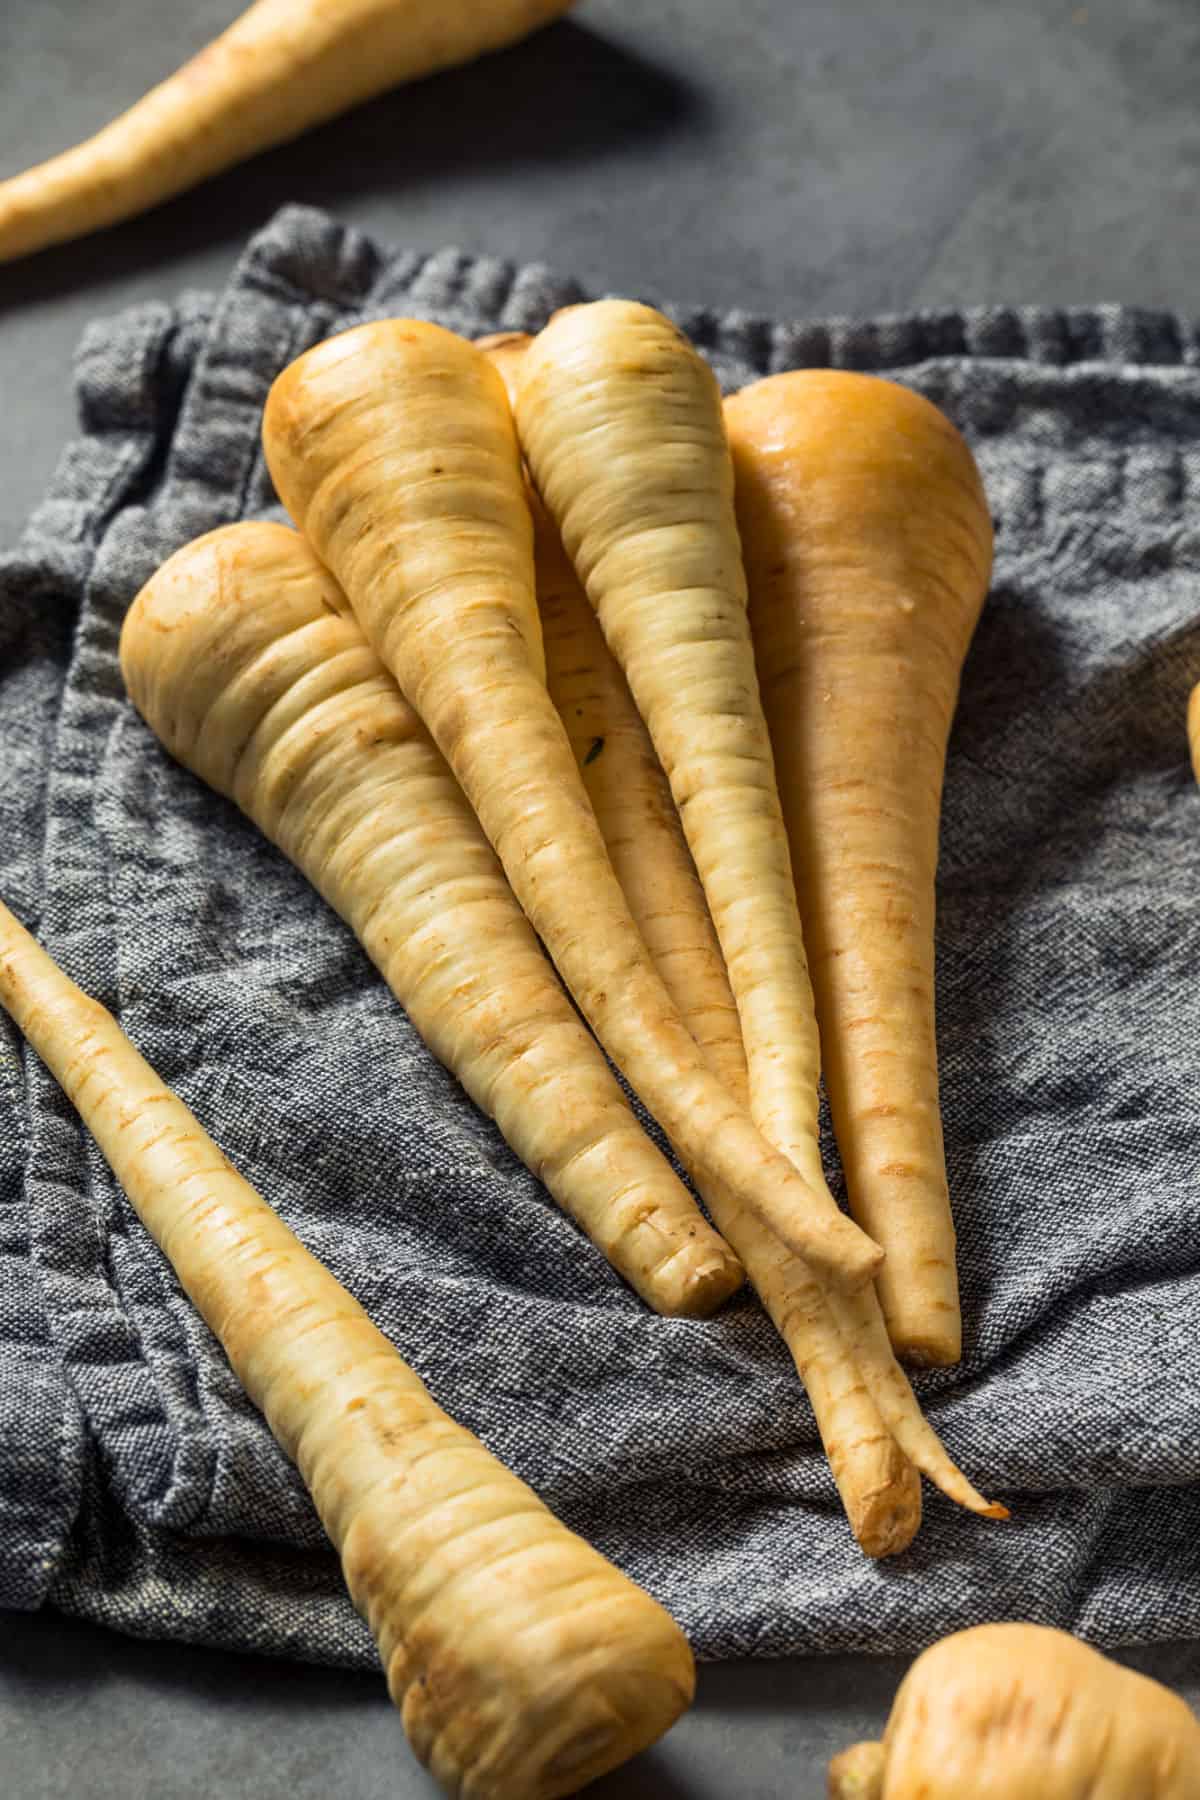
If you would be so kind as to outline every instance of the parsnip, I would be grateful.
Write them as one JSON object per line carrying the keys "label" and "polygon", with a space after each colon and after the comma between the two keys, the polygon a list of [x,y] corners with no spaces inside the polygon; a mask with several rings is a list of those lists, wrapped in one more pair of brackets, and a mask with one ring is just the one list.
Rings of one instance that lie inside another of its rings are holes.
{"label": "parsnip", "polygon": [[130,217],[383,91],[512,43],[566,11],[573,0],[257,0],[228,30],[91,139],[0,184],[0,262],[11,259]]}
{"label": "parsnip", "polygon": [[[1006,1508],[983,1498],[960,1473],[925,1418],[893,1353],[877,1298],[869,1288],[849,1296],[819,1284],[802,1262],[768,1242],[724,1183],[702,1176],[700,1186],[710,1212],[737,1251],[790,1349],[809,1392],[839,1491],[856,1537],[870,1555],[888,1554],[909,1542],[919,1523],[919,1489],[909,1461],[957,1503],[987,1517],[1006,1518]],[[605,644],[555,533],[533,496],[534,521],[542,521],[538,588],[554,594],[555,636],[574,620],[575,637],[558,647],[546,636],[548,680],[578,711],[580,691],[602,695],[620,721],[614,778],[590,788],[604,835],[619,846],[614,862],[630,883],[636,917],[654,944],[683,1015],[731,1093],[745,1103],[748,1065],[729,1005],[728,982],[719,951],[711,953],[711,924],[661,770],[623,678]],[[520,341],[511,336],[490,350],[510,390],[520,396],[525,360]],[[814,1137],[797,1151],[810,1167],[819,1155]],[[698,913],[708,927],[676,925]],[[653,780],[651,803],[638,804]],[[603,715],[593,710],[590,723],[598,727]],[[659,887],[659,866],[667,876],[665,889]],[[674,956],[681,940],[689,954]]]}
{"label": "parsnip", "polygon": [[[638,923],[683,1017],[731,1096],[744,1105],[749,1099],[748,1073],[723,962],[661,769],[597,624],[543,513],[538,566],[549,692],[564,715],[576,713],[574,742],[598,819]],[[984,1500],[959,1472],[926,1420],[893,1353],[877,1297],[870,1289],[851,1295],[823,1290],[808,1268],[772,1238],[723,1181],[701,1176],[699,1186],[712,1217],[739,1257],[791,1351],[812,1400],[829,1462],[855,1535],[869,1555],[891,1554],[912,1540],[920,1519],[919,1489],[908,1458],[953,1500],[988,1517],[1007,1517],[1004,1507]],[[605,777],[595,776],[611,745],[614,754]],[[591,755],[598,736],[604,738],[604,753]]]}
{"label": "parsnip", "polygon": [[740,1266],[637,1123],[606,1063],[553,974],[461,792],[428,735],[364,640],[334,581],[297,534],[285,526],[247,522],[213,532],[176,553],[145,586],[124,619],[120,665],[133,702],[173,756],[238,805],[300,868],[353,929],[427,1043],[499,1125],[512,1146],[647,1303],[664,1313],[700,1315],[714,1310],[740,1282]]}
{"label": "parsnip", "polygon": [[297,1464],[338,1553],[352,1599],[369,1624],[413,1750],[449,1794],[467,1800],[556,1800],[611,1768],[662,1734],[691,1700],[695,1672],[685,1639],[661,1607],[552,1516],[531,1491],[446,1414],[363,1311],[231,1165],[181,1101],[167,1089],[104,1009],[78,989],[0,904],[0,1000],[68,1094],[283,1449]]}
{"label": "parsnip", "polygon": [[[736,1008],[715,930],[666,779],[623,675],[607,645],[558,534],[533,492],[528,497],[533,519],[536,589],[549,692],[564,726],[615,871],[633,916],[666,988],[712,1068],[726,1085],[745,1093],[746,1062]],[[514,406],[523,358],[533,340],[524,333],[506,333],[478,342],[499,369]]]}
{"label": "parsnip", "polygon": [[1184,1702],[1158,1683],[1119,1666],[1066,1633],[1025,1623],[982,1626],[947,1637],[917,1659],[898,1691],[882,1744],[859,1744],[832,1761],[829,1773],[829,1800],[1011,1800],[1195,1800],[1200,1791],[1200,1725]]}
{"label": "parsnip", "polygon": [[519,435],[530,469],[624,675],[666,773],[722,948],[738,1011],[748,1064],[752,1117],[762,1133],[802,1173],[818,1216],[838,1215],[822,1169],[818,1136],[819,1039],[769,735],[760,703],[719,390],[710,368],[676,328],[651,307],[615,300],[567,308],[535,339],[520,370],[516,407]]}
{"label": "parsnip", "polygon": [[759,679],[771,731],[815,993],[828,1093],[853,1215],[888,1251],[878,1288],[894,1344],[902,1356],[921,1364],[952,1364],[961,1352],[961,1322],[939,1103],[934,1008],[934,889],[944,764],[962,663],[988,587],[993,528],[971,451],[943,414],[911,390],[875,377],[816,369],[772,377],[743,390],[726,404]]}

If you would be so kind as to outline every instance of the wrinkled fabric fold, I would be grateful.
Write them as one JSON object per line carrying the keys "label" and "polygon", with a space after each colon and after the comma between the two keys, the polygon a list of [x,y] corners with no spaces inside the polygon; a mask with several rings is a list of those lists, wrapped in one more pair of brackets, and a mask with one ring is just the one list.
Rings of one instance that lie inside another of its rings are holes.
{"label": "wrinkled fabric fold", "polygon": [[[0,891],[75,978],[101,999],[235,1161],[370,1311],[446,1407],[677,1616],[702,1656],[918,1649],[944,1632],[998,1616],[1045,1620],[1107,1645],[1200,1636],[1200,1237],[1193,1224],[1200,1127],[1200,798],[1188,771],[1183,713],[1200,664],[1200,335],[1174,315],[1125,308],[1005,309],[801,324],[669,307],[731,390],[774,369],[828,364],[889,374],[945,407],[975,448],[998,524],[996,579],[966,669],[946,786],[937,932],[939,1031],[947,1154],[958,1225],[967,1350],[963,1366],[917,1380],[932,1421],[966,1472],[1012,1505],[1013,1524],[989,1527],[932,1498],[915,1548],[877,1567],[854,1548],[787,1352],[749,1294],[709,1322],[657,1319],[641,1308],[426,1051],[349,933],[245,819],[168,760],[123,697],[115,650],[124,609],[159,562],[193,535],[245,516],[278,515],[258,441],[269,382],[303,348],[364,317],[414,313],[468,334],[535,329],[582,290],[547,271],[454,252],[389,254],[313,210],[289,208],[249,245],[223,295],[136,308],[87,331],[75,364],[81,427],[18,548],[0,559]],[[55,1086],[0,1017],[0,1606],[54,1605],[131,1632],[362,1666],[375,1660],[304,1492]]]}

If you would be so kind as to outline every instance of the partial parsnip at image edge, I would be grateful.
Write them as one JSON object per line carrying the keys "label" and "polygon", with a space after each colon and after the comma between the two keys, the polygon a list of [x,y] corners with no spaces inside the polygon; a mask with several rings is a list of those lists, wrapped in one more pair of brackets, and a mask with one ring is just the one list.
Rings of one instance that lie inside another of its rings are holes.
{"label": "partial parsnip at image edge", "polygon": [[858,1289],[872,1278],[882,1260],[878,1247],[771,1149],[713,1076],[665,991],[631,919],[561,723],[546,694],[534,589],[532,531],[515,433],[502,380],[482,353],[450,332],[420,320],[394,319],[352,328],[305,353],[276,379],[267,400],[263,438],[268,467],[288,511],[337,578],[375,649],[428,727],[498,852],[515,893],[601,1043],[666,1132],[691,1172],[717,1173],[729,1181],[782,1240],[837,1285]]}
{"label": "partial parsnip at image edge", "polygon": [[575,0],[257,0],[229,29],[94,137],[0,183],[0,263],[132,217],[265,149],[278,145],[378,94],[516,42],[566,12]]}
{"label": "partial parsnip at image edge", "polygon": [[741,1265],[636,1121],[610,1069],[562,990],[457,784],[414,713],[369,647],[333,578],[290,526],[246,521],[219,529],[178,550],[146,584],[126,614],[120,641],[121,673],[134,704],[171,755],[237,806],[295,863],[355,933],[428,1046],[499,1126],[511,1146],[648,1304],[666,1315],[707,1316],[741,1284]]}
{"label": "partial parsnip at image edge", "polygon": [[886,1769],[886,1757],[883,1743],[871,1741],[853,1744],[830,1760],[828,1774],[828,1800],[884,1800],[884,1781]]}
{"label": "partial parsnip at image edge", "polygon": [[159,1244],[285,1452],[296,1462],[339,1555],[351,1597],[371,1628],[411,1745],[448,1793],[464,1800],[559,1800],[653,1742],[688,1707],[695,1684],[687,1641],[662,1607],[556,1519],[527,1487],[441,1409],[365,1312],[233,1167],[184,1105],[161,1081],[104,1008],[76,987],[0,902],[0,1002],[71,1098],[145,1225]]}
{"label": "partial parsnip at image edge", "polygon": [[881,1742],[856,1744],[833,1759],[828,1770],[828,1800],[989,1800],[1195,1800],[1200,1791],[1200,1724],[1184,1701],[1160,1683],[1124,1667],[1062,1630],[1008,1621],[949,1634],[918,1657],[901,1683]]}
{"label": "partial parsnip at image edge", "polygon": [[1187,720],[1187,728],[1193,773],[1197,782],[1200,783],[1200,683],[1192,691],[1189,702]]}

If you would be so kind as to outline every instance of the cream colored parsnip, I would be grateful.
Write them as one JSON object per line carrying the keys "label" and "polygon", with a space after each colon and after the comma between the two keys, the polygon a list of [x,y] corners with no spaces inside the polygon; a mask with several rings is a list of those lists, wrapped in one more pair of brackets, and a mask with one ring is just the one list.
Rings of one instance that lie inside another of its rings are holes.
{"label": "cream colored parsnip", "polygon": [[649,1305],[666,1314],[710,1313],[740,1283],[739,1265],[633,1116],[606,1063],[554,975],[459,787],[423,727],[365,641],[335,582],[295,531],[281,525],[245,523],[215,531],[176,553],[146,585],[126,616],[121,639],[122,672],[134,703],[174,757],[237,804],[297,864],[356,934],[427,1043],[499,1125],[516,1151]]}
{"label": "cream colored parsnip", "polygon": [[952,1364],[961,1352],[961,1324],[939,1105],[934,1009],[934,888],[944,764],[963,660],[990,581],[993,528],[970,449],[940,411],[905,388],[878,378],[826,370],[771,376],[726,402],[759,678],[772,736],[820,1025],[826,1082],[853,1214],[888,1253],[877,1285],[898,1354],[922,1364]]}
{"label": "cream colored parsnip", "polygon": [[664,988],[630,916],[560,720],[546,692],[534,582],[532,531],[515,433],[502,380],[483,353],[448,331],[416,320],[391,320],[355,328],[311,350],[283,372],[271,390],[263,423],[270,470],[286,506],[341,585],[373,646],[425,723],[472,805],[524,909],[601,1042],[694,1171],[727,1181],[785,1243],[839,1283],[861,1287],[879,1266],[878,1250],[843,1214],[820,1207],[807,1184],[761,1136],[711,1072]]}
{"label": "cream colored parsnip", "polygon": [[550,1800],[573,1793],[659,1736],[690,1703],[695,1675],[687,1642],[662,1608],[553,1517],[535,1495],[442,1410],[355,1300],[309,1252],[227,1160],[187,1108],[164,1085],[105,1010],[76,987],[0,905],[0,1000],[76,1105],[134,1206],[222,1346],[244,1388],[300,1471],[339,1555],[352,1600],[369,1624],[413,1750],[449,1794],[467,1800]]}
{"label": "cream colored parsnip", "polygon": [[858,1744],[834,1760],[829,1771],[829,1800],[990,1800],[1195,1800],[1200,1793],[1200,1725],[1184,1702],[1160,1684],[1116,1664],[1064,1632],[1026,1624],[987,1625],[947,1637],[918,1658],[899,1689],[882,1744]]}
{"label": "cream colored parsnip", "polygon": [[[748,1102],[747,1072],[736,1009],[712,923],[667,784],[629,690],[550,522],[539,506],[536,537],[539,605],[545,639],[549,693],[564,720],[606,843],[635,920],[685,1022],[729,1092],[743,1104]],[[854,1535],[869,1556],[891,1555],[909,1544],[920,1522],[920,1481],[881,1420],[862,1374],[847,1351],[820,1286],[802,1261],[788,1252],[723,1183],[708,1180],[701,1185],[710,1212],[728,1242],[736,1248],[767,1311],[787,1343],[810,1397],[832,1472]]]}
{"label": "cream colored parsnip", "polygon": [[572,0],[258,0],[228,30],[96,135],[75,147],[0,184],[0,261],[9,260],[131,217],[264,149],[287,141],[374,95],[516,41],[566,11]]}

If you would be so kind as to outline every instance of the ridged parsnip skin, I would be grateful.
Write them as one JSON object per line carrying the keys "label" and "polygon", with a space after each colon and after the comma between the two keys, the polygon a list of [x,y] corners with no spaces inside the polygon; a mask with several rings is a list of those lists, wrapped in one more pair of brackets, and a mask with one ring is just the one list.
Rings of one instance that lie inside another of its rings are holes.
{"label": "ridged parsnip skin", "polygon": [[279,524],[245,523],[214,531],[176,553],[146,585],[126,616],[121,639],[122,670],[133,702],[173,756],[238,805],[297,864],[356,934],[426,1042],[498,1124],[516,1151],[647,1303],[662,1313],[704,1316],[740,1285],[740,1265],[635,1119],[606,1063],[554,975],[459,787],[423,727],[367,644],[334,581],[296,532]]}
{"label": "ridged parsnip skin", "polygon": [[1193,771],[1198,782],[1200,782],[1200,684],[1191,693],[1188,710],[1187,727]]}
{"label": "ridged parsnip skin", "polygon": [[786,1160],[771,1149],[713,1076],[662,985],[628,912],[562,726],[545,689],[536,609],[531,526],[515,432],[502,379],[485,355],[456,335],[418,320],[391,320],[355,328],[307,352],[278,377],[267,400],[263,438],[271,473],[284,504],[341,585],[373,646],[425,723],[472,805],[523,907],[600,1041],[693,1170],[728,1180],[784,1241],[839,1283],[860,1287],[878,1267],[878,1250],[836,1208],[824,1213]]}
{"label": "ridged parsnip skin", "polygon": [[10,260],[135,215],[269,147],[281,144],[378,93],[513,43],[566,11],[573,0],[258,0],[223,34],[96,135],[63,153],[0,183],[0,261]]}
{"label": "ridged parsnip skin", "polygon": [[[664,773],[625,681],[558,535],[536,496],[531,494],[538,604],[545,646],[548,690],[563,721],[632,916],[681,1015],[715,1072],[740,1103],[748,1099],[747,1069],[737,1012],[716,935]],[[867,1556],[884,1557],[908,1547],[921,1521],[921,1494],[918,1473],[897,1447],[845,1346],[824,1294],[804,1263],[790,1254],[721,1183],[703,1182],[705,1202],[727,1240],[736,1246],[753,1286],[788,1347],[805,1386],[851,1530]],[[522,333],[478,341],[501,371],[513,399],[530,339]]]}
{"label": "ridged parsnip skin", "polygon": [[994,1624],[948,1636],[917,1659],[897,1693],[882,1746],[856,1746],[830,1765],[830,1800],[1000,1800],[1195,1800],[1200,1793],[1200,1725],[1184,1701],[1160,1684],[1124,1668],[1062,1631],[1024,1624]]}
{"label": "ridged parsnip skin", "polygon": [[939,1105],[934,1010],[934,889],[944,764],[962,663],[990,581],[993,528],[971,451],[943,414],[920,396],[878,377],[806,370],[767,378],[726,402],[760,683],[774,746],[821,1032],[826,1083],[853,1214],[888,1251],[878,1291],[899,1354],[920,1364],[953,1364],[961,1352],[961,1324]]}
{"label": "ridged parsnip skin", "polygon": [[133,1204],[222,1346],[240,1381],[301,1473],[339,1555],[351,1597],[371,1629],[413,1749],[449,1794],[468,1800],[545,1800],[571,1793],[658,1737],[691,1701],[695,1673],[686,1640],[663,1609],[551,1515],[533,1493],[444,1412],[357,1303],[233,1168],[183,1103],[167,1089],[106,1011],[71,982],[0,905],[0,1000],[74,1103]]}
{"label": "ridged parsnip skin", "polygon": [[828,1289],[828,1301],[852,1359],[861,1372],[880,1415],[901,1451],[950,1499],[979,1515],[995,1519],[1006,1519],[1010,1516],[1004,1504],[985,1500],[957,1468],[922,1413],[908,1381],[895,1356],[877,1296],[872,1290],[848,1296]]}

